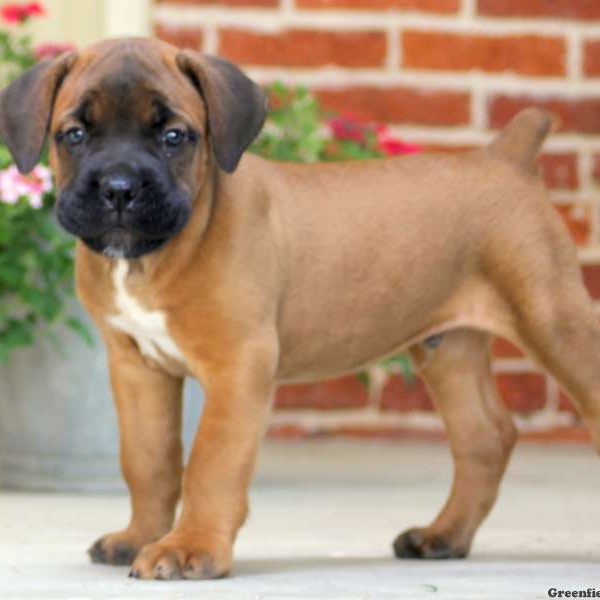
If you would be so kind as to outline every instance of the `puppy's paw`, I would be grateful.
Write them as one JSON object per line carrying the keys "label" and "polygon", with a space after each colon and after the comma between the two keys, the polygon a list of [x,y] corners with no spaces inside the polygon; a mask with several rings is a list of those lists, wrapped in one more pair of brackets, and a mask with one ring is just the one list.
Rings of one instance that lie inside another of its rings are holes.
{"label": "puppy's paw", "polygon": [[443,535],[427,533],[427,529],[421,528],[414,528],[406,531],[398,536],[393,543],[393,549],[396,557],[406,559],[438,559],[465,558],[468,553],[468,549],[461,545],[454,544],[449,537]]}
{"label": "puppy's paw", "polygon": [[119,566],[130,565],[134,560],[143,544],[137,536],[133,536],[127,529],[119,532],[108,534],[97,540],[88,550],[88,554],[93,563],[98,563],[115,565]]}
{"label": "puppy's paw", "polygon": [[201,534],[174,531],[154,543],[144,546],[133,563],[129,576],[134,578],[166,580],[179,579],[213,579],[227,576],[231,568],[231,544],[217,541]]}

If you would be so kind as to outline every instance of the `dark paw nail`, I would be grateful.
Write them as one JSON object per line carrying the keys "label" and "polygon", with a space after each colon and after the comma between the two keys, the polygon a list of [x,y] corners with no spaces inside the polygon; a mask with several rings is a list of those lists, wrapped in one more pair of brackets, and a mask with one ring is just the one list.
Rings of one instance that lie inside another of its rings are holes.
{"label": "dark paw nail", "polygon": [[140,572],[137,570],[131,570],[129,573],[128,577],[130,578],[134,578],[139,579],[140,577]]}
{"label": "dark paw nail", "polygon": [[98,540],[89,548],[87,552],[90,558],[93,563],[102,563],[106,562],[106,553],[103,547],[101,540]]}
{"label": "dark paw nail", "polygon": [[415,530],[408,530],[397,537],[393,544],[394,554],[399,558],[421,558],[422,556],[421,546],[423,542],[423,537],[421,533]]}
{"label": "dark paw nail", "polygon": [[429,536],[426,537],[420,530],[408,530],[397,537],[393,545],[395,554],[398,558],[419,559],[435,559],[464,558],[468,552],[468,548],[453,546],[451,542],[445,537],[441,535]]}

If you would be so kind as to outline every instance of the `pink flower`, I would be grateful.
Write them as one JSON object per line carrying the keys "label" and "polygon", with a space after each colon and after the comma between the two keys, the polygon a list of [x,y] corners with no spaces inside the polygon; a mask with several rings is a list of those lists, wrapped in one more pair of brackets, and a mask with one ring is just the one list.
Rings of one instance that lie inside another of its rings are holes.
{"label": "pink flower", "polygon": [[328,125],[335,139],[340,140],[348,140],[360,143],[365,143],[366,141],[367,126],[353,115],[345,114],[346,115],[336,116],[328,121]]}
{"label": "pink flower", "polygon": [[16,166],[12,165],[6,169],[0,171],[0,202],[13,205],[17,203],[21,198],[26,197],[31,207],[35,209],[40,209],[43,205],[43,194],[51,191],[53,187],[51,174],[49,169],[42,165],[37,165],[28,176],[20,174]]}
{"label": "pink flower", "polygon": [[42,5],[38,2],[31,2],[24,4],[19,4],[15,3],[3,5],[0,9],[0,15],[8,24],[19,24],[26,21],[30,17],[44,15],[45,11]]}
{"label": "pink flower", "polygon": [[405,142],[391,135],[385,126],[377,126],[377,142],[379,149],[387,155],[399,155],[417,153],[423,150],[418,144]]}
{"label": "pink flower", "polygon": [[73,51],[75,47],[72,43],[50,42],[38,44],[34,49],[34,53],[37,60],[49,59],[54,58],[66,52]]}

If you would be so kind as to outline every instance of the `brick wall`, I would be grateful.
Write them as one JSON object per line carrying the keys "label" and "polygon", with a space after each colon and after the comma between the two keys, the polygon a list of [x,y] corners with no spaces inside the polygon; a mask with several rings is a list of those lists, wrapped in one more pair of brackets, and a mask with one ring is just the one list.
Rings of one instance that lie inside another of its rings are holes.
{"label": "brick wall", "polygon": [[[563,129],[549,141],[541,161],[551,197],[579,247],[586,284],[595,298],[600,299],[600,0],[221,0],[157,0],[154,13],[156,34],[176,44],[220,54],[244,66],[254,78],[264,83],[276,80],[309,85],[328,108],[349,111],[389,124],[401,138],[432,148],[452,150],[480,145],[521,107],[532,104],[548,107],[562,117]],[[322,385],[283,389],[278,395],[272,430],[279,434],[332,433],[402,435],[416,431],[437,432],[440,427],[422,384],[407,385],[398,377],[387,379],[375,371],[376,389],[370,396],[353,376]],[[556,385],[509,344],[499,341],[494,346],[498,383],[507,404],[516,412],[521,429],[539,436],[572,425],[576,418],[569,403]],[[577,430],[568,429],[569,434],[579,438]]]}

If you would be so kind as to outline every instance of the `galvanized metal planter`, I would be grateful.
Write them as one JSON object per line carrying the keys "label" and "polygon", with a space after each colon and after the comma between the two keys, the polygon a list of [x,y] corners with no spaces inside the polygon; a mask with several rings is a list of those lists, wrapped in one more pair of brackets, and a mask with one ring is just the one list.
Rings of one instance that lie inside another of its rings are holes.
{"label": "galvanized metal planter", "polygon": [[[101,341],[91,349],[70,331],[59,331],[62,353],[47,339],[41,339],[33,346],[15,352],[8,365],[0,365],[0,487],[29,490],[93,491],[109,491],[123,488],[118,462],[118,433],[116,417],[109,389],[105,352]],[[197,384],[186,386],[184,425],[184,439],[188,447],[196,427],[202,404],[202,393]]]}

